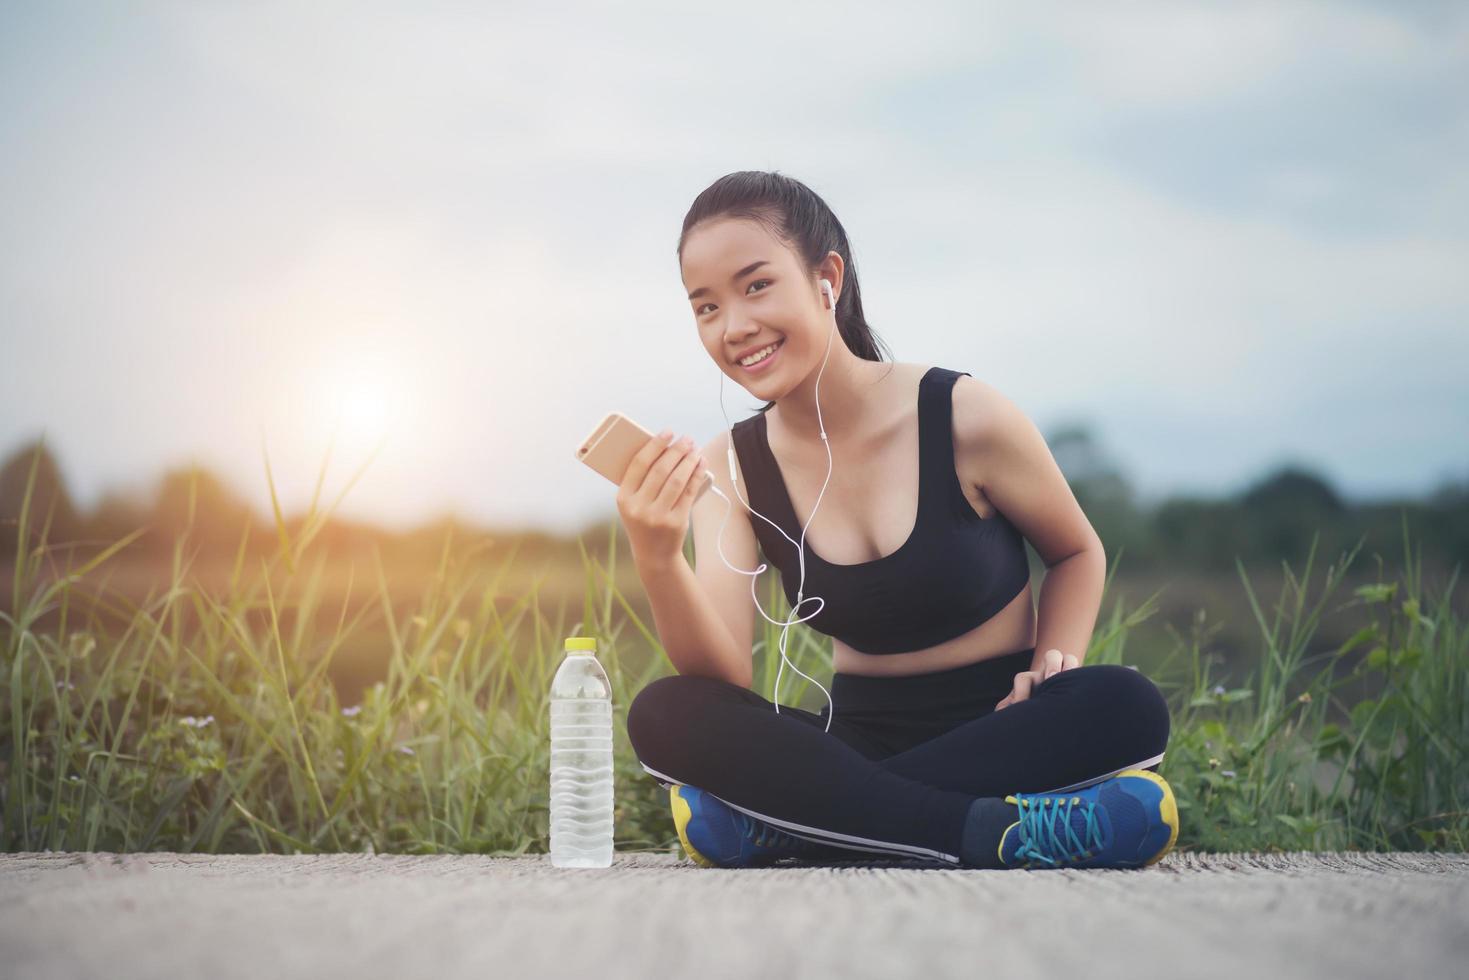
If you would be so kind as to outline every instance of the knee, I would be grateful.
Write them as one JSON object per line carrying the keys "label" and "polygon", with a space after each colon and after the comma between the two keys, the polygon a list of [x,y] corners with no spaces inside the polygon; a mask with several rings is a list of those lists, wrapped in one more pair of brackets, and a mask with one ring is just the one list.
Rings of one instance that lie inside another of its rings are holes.
{"label": "knee", "polygon": [[1092,706],[1105,712],[1114,730],[1133,733],[1147,748],[1146,755],[1164,751],[1170,732],[1170,714],[1166,699],[1155,683],[1140,671],[1118,664],[1097,664],[1083,666],[1054,676],[1052,680],[1074,674],[1073,683],[1084,686],[1085,696]]}
{"label": "knee", "polygon": [[1149,738],[1158,752],[1164,751],[1170,733],[1171,721],[1166,698],[1154,682],[1140,671],[1120,665],[1097,665],[1113,668],[1118,689],[1116,697],[1119,710],[1129,716],[1132,724]]}
{"label": "knee", "polygon": [[642,760],[656,767],[655,760],[667,755],[667,749],[687,741],[692,727],[707,714],[703,707],[710,698],[721,696],[720,686],[733,687],[717,679],[695,675],[674,674],[656,678],[641,689],[629,705],[627,715],[628,737],[636,755]]}

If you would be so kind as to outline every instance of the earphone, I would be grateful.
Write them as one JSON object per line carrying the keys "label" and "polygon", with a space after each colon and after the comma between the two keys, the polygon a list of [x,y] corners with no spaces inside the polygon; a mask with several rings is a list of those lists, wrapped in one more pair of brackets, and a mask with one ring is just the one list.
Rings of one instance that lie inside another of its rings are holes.
{"label": "earphone", "polygon": [[[814,596],[810,598],[821,603],[817,610],[805,617],[796,615],[804,601],[805,558],[804,543],[806,532],[818,509],[832,472],[832,457],[819,406],[819,382],[830,354],[832,338],[836,329],[836,300],[831,283],[823,277],[819,285],[832,320],[822,367],[818,372],[815,390],[818,426],[828,457],[828,473],[811,514],[802,529],[800,543],[795,542],[774,522],[755,511],[744,498],[740,498],[747,511],[764,520],[797,548],[800,572],[796,601],[791,610],[792,617],[780,622],[767,615],[760,605],[756,591],[756,578],[769,567],[762,562],[753,572],[737,568],[729,562],[722,549],[722,535],[733,505],[716,485],[709,488],[726,500],[727,508],[716,542],[721,560],[732,570],[751,576],[751,594],[757,610],[769,622],[782,626],[778,647],[782,661],[774,682],[771,699],[778,715],[780,708],[778,694],[781,677],[786,664],[790,662],[786,655],[788,630],[792,625],[812,618],[824,608],[825,599]],[[724,371],[721,371],[720,403],[730,435],[727,456],[731,485],[739,497],[736,457],[732,430],[722,399]],[[828,690],[792,663],[790,668],[820,687],[830,704],[825,731],[829,731],[834,714],[834,702]]]}

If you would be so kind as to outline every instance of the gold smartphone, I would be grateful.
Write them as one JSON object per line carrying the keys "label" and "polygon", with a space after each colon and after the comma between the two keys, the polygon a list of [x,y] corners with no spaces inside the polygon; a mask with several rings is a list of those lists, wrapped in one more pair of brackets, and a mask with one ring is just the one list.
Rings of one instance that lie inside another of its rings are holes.
{"label": "gold smartphone", "polygon": [[[603,418],[576,450],[577,458],[616,485],[620,487],[632,458],[655,436],[621,413],[613,412]],[[695,503],[699,500],[714,482],[712,471],[705,469],[703,486],[696,492]]]}

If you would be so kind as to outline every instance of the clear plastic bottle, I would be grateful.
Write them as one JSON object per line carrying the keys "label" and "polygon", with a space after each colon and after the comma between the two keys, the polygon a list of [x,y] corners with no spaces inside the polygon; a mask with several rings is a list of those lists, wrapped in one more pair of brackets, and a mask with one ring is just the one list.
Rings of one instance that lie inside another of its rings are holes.
{"label": "clear plastic bottle", "polygon": [[550,775],[550,854],[554,867],[607,868],[613,859],[613,814],[612,711],[609,679],[595,656],[595,638],[571,637],[565,640],[565,657],[553,679],[550,700],[551,730]]}

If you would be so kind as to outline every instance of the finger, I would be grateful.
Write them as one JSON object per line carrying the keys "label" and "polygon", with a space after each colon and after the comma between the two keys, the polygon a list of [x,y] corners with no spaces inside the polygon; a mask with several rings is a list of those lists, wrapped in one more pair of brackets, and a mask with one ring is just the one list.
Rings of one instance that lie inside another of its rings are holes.
{"label": "finger", "polygon": [[1015,695],[1012,681],[1012,691],[1007,694],[996,706],[995,711],[1014,703]]}
{"label": "finger", "polygon": [[1080,666],[1080,661],[1076,654],[1067,654],[1063,657],[1062,670],[1074,669]]}
{"label": "finger", "polygon": [[1042,679],[1047,679],[1060,670],[1064,656],[1062,652],[1058,649],[1049,649],[1044,656],[1044,663]]}
{"label": "finger", "polygon": [[666,504],[669,509],[676,511],[682,506],[686,497],[690,497],[692,490],[697,488],[696,478],[702,459],[696,451],[690,451],[679,463],[670,475],[658,499],[660,505]]}
{"label": "finger", "polygon": [[672,509],[672,513],[677,524],[681,526],[687,526],[691,518],[691,513],[695,504],[700,498],[700,488],[706,481],[704,475],[705,468],[702,462],[696,465],[687,482],[683,491],[677,499]]}
{"label": "finger", "polygon": [[640,490],[650,502],[657,506],[670,506],[682,488],[674,475],[677,467],[694,451],[692,439],[684,437],[666,448],[650,469]]}
{"label": "finger", "polygon": [[673,435],[672,430],[666,429],[649,439],[634,455],[630,461],[623,477],[622,486],[633,492],[637,491],[643,483],[648,471],[661,454],[672,443]]}
{"label": "finger", "polygon": [[1012,703],[1016,703],[1029,699],[1036,674],[1028,671],[1016,675],[1014,681],[1014,689],[1011,695]]}
{"label": "finger", "polygon": [[707,460],[699,457],[684,492],[691,500],[698,497],[701,489],[706,485],[712,485],[713,480],[709,477],[710,469]]}

